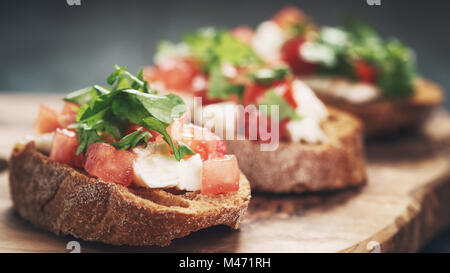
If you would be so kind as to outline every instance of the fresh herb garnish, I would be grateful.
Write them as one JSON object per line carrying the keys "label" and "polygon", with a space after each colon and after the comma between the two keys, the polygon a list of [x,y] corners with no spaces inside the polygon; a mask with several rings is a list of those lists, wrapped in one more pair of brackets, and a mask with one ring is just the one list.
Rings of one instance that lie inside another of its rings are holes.
{"label": "fresh herb garnish", "polygon": [[185,35],[183,41],[189,48],[195,57],[199,59],[202,63],[205,71],[209,72],[212,67],[220,66],[225,63],[228,63],[239,66],[257,63],[261,63],[259,58],[250,47],[238,40],[225,30],[217,30],[213,28],[204,28],[197,31],[189,33]]}
{"label": "fresh herb garnish", "polygon": [[268,107],[261,108],[260,106],[260,110],[262,110],[268,116],[270,116],[271,111],[271,107],[275,105],[280,107],[279,108],[279,119],[280,121],[290,117],[291,120],[299,120],[302,118],[301,117],[295,110],[284,98],[280,96],[272,89],[269,90],[265,92],[263,100],[259,103],[259,106],[264,105]]}
{"label": "fresh herb garnish", "polygon": [[136,131],[125,136],[120,140],[119,141],[112,144],[116,149],[121,150],[126,150],[137,145],[137,144],[142,143],[147,144],[148,140],[148,139],[153,136],[147,131],[142,131],[142,129],[140,129]]}
{"label": "fresh herb garnish", "polygon": [[88,87],[72,92],[64,98],[65,101],[72,102],[77,104],[82,105],[86,104],[98,97],[98,96],[102,94],[108,93],[111,91],[104,88],[103,87],[96,85]]}
{"label": "fresh herb garnish", "polygon": [[284,67],[272,68],[274,69],[266,68],[259,69],[255,72],[250,74],[249,77],[255,82],[259,84],[265,85],[269,85],[273,83],[273,81],[279,81],[283,80],[286,76],[290,75],[290,69],[287,67],[282,66]]}
{"label": "fresh herb garnish", "polygon": [[104,142],[102,136],[106,133],[120,140],[112,145],[119,149],[127,149],[141,143],[146,144],[151,134],[145,131],[139,131],[126,135],[121,134],[126,126],[133,123],[158,132],[162,134],[164,139],[172,149],[175,157],[179,161],[187,154],[195,154],[190,148],[180,142],[174,145],[172,140],[166,129],[173,120],[182,116],[187,109],[181,98],[172,94],[166,95],[157,95],[155,91],[149,89],[147,84],[142,78],[142,70],[135,76],[128,72],[125,67],[115,66],[115,71],[108,77],[107,81],[112,87],[108,89],[96,86],[77,91],[68,95],[65,100],[77,103],[81,105],[77,113],[76,123],[69,127],[76,129],[79,145],[77,154],[85,153],[90,143]]}
{"label": "fresh herb garnish", "polygon": [[220,67],[215,67],[211,69],[209,81],[209,97],[213,98],[217,98],[226,100],[232,95],[234,94],[241,98],[245,87],[244,85],[235,84],[231,84],[225,76],[223,75]]}
{"label": "fresh herb garnish", "polygon": [[356,80],[358,79],[354,64],[360,61],[364,61],[374,68],[376,74],[375,83],[378,85],[385,96],[396,97],[410,96],[413,92],[412,81],[416,74],[416,67],[414,53],[408,48],[397,40],[393,39],[384,39],[379,36],[374,29],[362,23],[354,21],[347,21],[342,27],[338,28],[325,27],[321,29],[318,39],[303,50],[302,53],[307,60],[318,63],[319,65],[318,73],[341,75]]}

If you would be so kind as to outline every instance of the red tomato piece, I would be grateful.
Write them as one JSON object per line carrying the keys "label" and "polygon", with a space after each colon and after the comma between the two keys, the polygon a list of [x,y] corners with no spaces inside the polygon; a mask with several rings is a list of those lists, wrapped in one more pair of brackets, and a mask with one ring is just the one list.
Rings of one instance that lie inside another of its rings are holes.
{"label": "red tomato piece", "polygon": [[239,186],[240,172],[237,159],[234,155],[225,155],[224,157],[212,159],[203,162],[202,171],[202,184],[201,193],[206,194],[220,194],[224,193],[235,192],[239,190]]}
{"label": "red tomato piece", "polygon": [[58,116],[58,120],[61,128],[65,128],[69,126],[71,124],[76,122],[76,118],[77,112],[80,107],[78,104],[73,103],[69,102],[65,102],[65,103],[60,115]]}
{"label": "red tomato piece", "polygon": [[78,110],[80,107],[79,105],[71,102],[65,102],[63,109],[62,108],[61,114],[74,114],[76,115]]}
{"label": "red tomato piece", "polygon": [[[213,158],[217,155],[218,143],[221,141],[219,137],[211,132],[211,131],[205,128],[191,124],[188,124],[183,126],[181,135],[178,136],[177,140],[179,140],[190,147],[194,152],[199,154],[203,161]],[[223,147],[221,147],[221,152],[222,154]]]}
{"label": "red tomato piece", "polygon": [[281,49],[281,56],[282,60],[286,62],[291,68],[294,73],[300,75],[308,75],[312,74],[315,70],[317,65],[316,64],[305,61],[300,54],[300,46],[306,41],[302,38],[298,37],[293,37],[284,43]]}
{"label": "red tomato piece", "polygon": [[[255,140],[265,143],[266,142],[270,142],[272,138],[284,139],[286,137],[287,129],[286,130],[287,123],[290,119],[287,118],[281,121],[274,121],[273,128],[272,125],[271,117],[268,116],[256,109],[250,110],[244,113],[240,112],[238,118],[242,121],[244,125],[246,139]],[[273,129],[278,128],[278,132]],[[238,130],[242,130],[239,127]]]}
{"label": "red tomato piece", "polygon": [[191,60],[183,59],[170,59],[158,64],[157,63],[158,74],[161,80],[164,84],[167,89],[182,91],[190,91],[193,85],[193,81],[195,77],[201,73],[199,65],[195,62]]}
{"label": "red tomato piece", "polygon": [[226,153],[226,145],[225,141],[221,140],[219,140],[217,144],[216,152],[215,157],[219,158],[224,156]]}
{"label": "red tomato piece", "polygon": [[157,69],[154,67],[144,67],[143,74],[144,79],[150,83],[156,82],[161,79]]}
{"label": "red tomato piece", "polygon": [[70,165],[74,167],[83,167],[84,160],[84,156],[81,154],[76,156],[76,151],[78,147],[78,141],[77,137],[75,133],[70,131],[57,129],[53,138],[50,155],[50,159],[52,160]]}
{"label": "red tomato piece", "polygon": [[[167,129],[167,131],[176,145],[176,141],[180,141],[188,146],[196,153],[200,155],[203,161],[212,158],[216,157],[218,150],[218,146],[220,141],[220,138],[209,130],[193,124],[185,124],[179,121],[180,120],[175,120]],[[221,146],[219,154],[223,152],[224,147]]]}
{"label": "red tomato piece", "polygon": [[292,85],[292,81],[290,80],[284,80],[281,82],[276,84],[272,87],[278,95],[284,98],[294,109],[298,106],[297,102],[294,97],[293,92]]}
{"label": "red tomato piece", "polygon": [[305,22],[309,20],[307,16],[300,10],[293,6],[288,6],[284,8],[283,8],[272,17],[272,20],[282,28],[286,28],[295,25]]}
{"label": "red tomato piece", "polygon": [[244,106],[246,106],[250,104],[254,104],[256,105],[263,99],[264,95],[264,94],[270,87],[264,85],[256,84],[258,83],[253,83],[248,85],[247,85],[244,91],[243,98],[243,102]]}
{"label": "red tomato piece", "polygon": [[40,134],[52,132],[56,130],[56,129],[61,127],[60,126],[58,119],[58,115],[56,111],[45,105],[41,104],[40,105],[38,115],[36,120],[34,124],[34,128],[36,132]]}
{"label": "red tomato piece", "polygon": [[365,61],[361,60],[356,62],[354,66],[355,72],[356,75],[358,79],[364,82],[370,83],[374,83],[375,81],[376,75],[376,71],[374,67]]}
{"label": "red tomato piece", "polygon": [[247,45],[251,44],[254,34],[254,30],[248,26],[239,26],[230,31],[231,35],[235,37],[235,38],[243,43],[247,44]]}
{"label": "red tomato piece", "polygon": [[60,114],[62,115],[58,115],[58,118],[59,128],[67,128],[68,126],[76,121],[76,114]]}
{"label": "red tomato piece", "polygon": [[117,150],[111,145],[104,143],[94,143],[89,145],[88,149],[86,153],[86,158],[84,166],[85,170],[91,175],[103,179],[103,180],[112,182],[126,186],[130,185],[134,176],[134,171],[133,166],[136,156],[131,152],[123,150]]}
{"label": "red tomato piece", "polygon": [[294,108],[296,108],[298,104],[294,98],[292,88],[292,81],[287,79],[280,82],[275,82],[270,85],[264,85],[253,83],[247,86],[244,93],[243,97],[243,101],[244,105],[254,104],[257,105],[263,100],[265,92],[273,88],[277,94],[281,96]]}

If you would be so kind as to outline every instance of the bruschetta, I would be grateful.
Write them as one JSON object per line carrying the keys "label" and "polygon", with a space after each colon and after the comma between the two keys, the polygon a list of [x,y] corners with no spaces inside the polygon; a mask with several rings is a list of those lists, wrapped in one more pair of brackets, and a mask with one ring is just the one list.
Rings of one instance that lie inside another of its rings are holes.
{"label": "bruschetta", "polygon": [[35,125],[37,136],[26,137],[14,147],[9,163],[9,181],[12,201],[19,215],[36,226],[61,235],[70,235],[88,241],[95,241],[116,245],[168,245],[173,239],[185,236],[192,232],[215,225],[226,225],[237,230],[251,198],[249,182],[240,170],[235,155],[226,154],[226,145],[220,138],[207,129],[190,123],[186,120],[187,108],[177,95],[160,95],[149,87],[142,77],[142,70],[136,77],[118,65],[108,79],[110,87],[92,86],[69,94],[61,111],[54,110],[44,105],[40,106]]}
{"label": "bruschetta", "polygon": [[344,24],[338,27],[317,27],[311,19],[296,7],[288,7],[281,10],[270,19],[260,24],[255,31],[244,27],[236,28],[232,33],[237,33],[251,45],[261,58],[268,62],[275,63],[281,62],[290,66],[293,72],[309,85],[326,104],[345,110],[361,118],[364,123],[367,136],[380,136],[407,129],[418,129],[434,109],[443,102],[444,92],[440,86],[419,76],[414,52],[397,39],[384,39],[372,28],[361,22],[347,20]]}
{"label": "bruschetta", "polygon": [[244,34],[210,28],[205,28],[185,35],[181,43],[161,42],[155,58],[155,66],[144,69],[144,77],[150,84],[168,92],[177,92],[187,97],[202,97],[202,108],[193,107],[194,122],[202,124],[225,138],[229,152],[237,156],[241,168],[255,190],[280,193],[333,190],[363,184],[366,179],[362,124],[356,117],[339,110],[325,106],[309,87],[292,73],[291,69],[284,64],[266,62],[246,43]]}

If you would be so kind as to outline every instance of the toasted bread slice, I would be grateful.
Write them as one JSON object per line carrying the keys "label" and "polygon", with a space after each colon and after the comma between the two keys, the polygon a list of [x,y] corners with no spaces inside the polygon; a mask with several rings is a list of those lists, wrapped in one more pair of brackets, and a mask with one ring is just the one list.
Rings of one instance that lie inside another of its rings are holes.
{"label": "toasted bread slice", "polygon": [[251,182],[252,190],[279,193],[314,191],[334,190],[363,184],[366,179],[366,173],[363,143],[363,130],[362,123],[356,118],[351,115],[333,108],[329,108],[329,118],[323,124],[323,129],[328,138],[328,142],[321,144],[312,144],[280,142],[277,151],[261,151],[259,142],[244,140],[227,141],[227,148],[228,152],[236,155],[241,169]]}
{"label": "toasted bread slice", "polygon": [[418,78],[413,81],[414,93],[410,98],[404,99],[390,99],[384,98],[365,103],[356,104],[330,95],[326,90],[315,90],[317,95],[324,103],[349,112],[361,118],[364,123],[365,133],[368,136],[378,136],[397,132],[401,130],[412,130],[419,129],[432,111],[444,101],[444,92],[440,86],[422,78]]}
{"label": "toasted bread slice", "polygon": [[183,193],[160,189],[129,188],[113,183],[90,177],[81,171],[64,164],[50,161],[47,156],[37,151],[33,142],[23,145],[15,145],[10,160],[10,188],[12,200],[15,208],[22,217],[36,226],[50,231],[58,235],[70,235],[88,241],[96,241],[116,245],[169,245],[172,239],[185,236],[192,232],[215,225],[225,225],[237,229],[250,201],[250,185],[243,174],[240,178],[240,187],[238,192],[219,195],[205,195],[195,192]]}

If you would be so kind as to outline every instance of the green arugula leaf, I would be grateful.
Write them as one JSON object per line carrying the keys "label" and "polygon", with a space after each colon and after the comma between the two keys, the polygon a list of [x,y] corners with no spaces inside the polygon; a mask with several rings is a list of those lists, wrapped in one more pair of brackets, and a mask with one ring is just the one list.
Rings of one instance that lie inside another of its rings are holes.
{"label": "green arugula leaf", "polygon": [[148,117],[144,119],[143,119],[141,123],[139,124],[148,129],[150,129],[156,131],[163,135],[163,139],[168,143],[173,152],[176,159],[176,160],[180,161],[181,159],[180,155],[179,154],[178,149],[174,144],[170,136],[166,130],[168,124],[165,124],[159,120],[153,117]]}
{"label": "green arugula leaf", "polygon": [[111,91],[106,88],[102,87],[98,85],[88,87],[72,92],[66,96],[63,100],[81,105],[89,104],[90,102],[94,100],[99,96],[110,92]]}
{"label": "green arugula leaf", "polygon": [[75,103],[81,105],[87,104],[88,103],[97,97],[98,97],[99,93],[95,88],[91,86],[92,87],[88,87],[72,92],[65,97],[64,100],[70,102]]}
{"label": "green arugula leaf", "polygon": [[105,120],[101,119],[103,120],[99,120],[94,124],[89,127],[86,123],[80,122],[75,123],[71,125],[67,128],[76,129],[76,132],[79,144],[76,154],[78,155],[82,153],[84,154],[90,144],[97,142],[105,142],[101,140],[100,134],[107,132],[116,138],[120,138],[120,132],[119,128],[110,121]]}
{"label": "green arugula leaf", "polygon": [[148,142],[148,139],[152,137],[152,135],[147,131],[142,131],[142,128],[138,130],[125,136],[117,142],[116,142],[112,144],[116,149],[121,150],[126,150],[130,148],[135,146],[140,143],[144,143],[146,146]]}
{"label": "green arugula leaf", "polygon": [[127,66],[122,66],[114,65],[115,71],[110,74],[107,79],[108,84],[113,85],[113,90],[132,89],[143,92],[148,93],[153,93],[153,91],[150,91],[148,84],[143,78],[143,69],[140,69],[137,74],[137,76],[135,76],[126,70]]}
{"label": "green arugula leaf", "polygon": [[[264,111],[267,116],[270,116],[271,111],[271,107],[275,105],[279,106],[279,120],[281,121],[285,119],[285,118],[289,118],[292,120],[298,120],[302,119],[297,113],[293,107],[282,97],[278,95],[275,91],[275,90],[272,89],[265,92],[263,100],[259,103],[260,107],[262,105],[268,106],[267,107],[266,111]],[[263,112],[263,108],[259,108],[262,110]]]}
{"label": "green arugula leaf", "polygon": [[96,85],[89,89],[73,94],[68,98],[82,103],[77,113],[76,122],[69,127],[76,130],[79,143],[77,154],[85,153],[89,145],[96,142],[104,142],[106,133],[120,140],[112,145],[119,149],[128,149],[140,143],[146,143],[151,135],[149,132],[140,130],[122,137],[121,133],[131,123],[140,125],[144,127],[161,133],[171,148],[177,160],[181,160],[185,155],[194,153],[190,148],[183,144],[177,142],[178,146],[174,144],[166,129],[173,120],[182,116],[187,109],[182,99],[174,94],[162,95],[157,95],[154,91],[148,90],[148,86],[143,79],[143,70],[139,70],[137,77],[126,71],[124,67],[115,66],[115,71],[108,77],[107,82],[113,86],[111,90]]}
{"label": "green arugula leaf", "polygon": [[86,123],[89,127],[96,123],[110,113],[111,109],[111,101],[115,94],[111,93],[107,93],[98,97],[94,100],[88,105],[84,105],[79,109],[77,113],[77,117],[76,121]]}
{"label": "green arugula leaf", "polygon": [[220,67],[214,67],[211,71],[210,75],[209,82],[208,94],[210,98],[217,98],[226,100],[233,94],[237,94],[239,98],[242,98],[243,92],[246,86],[242,85],[236,85],[230,84],[228,80],[222,73]]}
{"label": "green arugula leaf", "polygon": [[154,117],[163,122],[168,124],[172,122],[174,118],[179,118],[186,111],[186,107],[183,102],[181,98],[172,94],[162,96],[153,94],[142,93],[138,91],[131,89],[122,90],[122,92],[135,95],[135,97],[150,114]]}
{"label": "green arugula leaf", "polygon": [[[362,60],[371,65],[376,70],[376,77],[375,82],[380,88],[384,95],[388,97],[401,97],[410,96],[413,92],[412,82],[417,73],[417,70],[413,51],[397,40],[393,39],[384,39],[371,27],[363,23],[353,20],[347,20],[343,26],[339,28],[322,28],[319,37],[312,48],[319,48],[322,53],[326,52],[319,57],[325,57],[314,60],[319,64],[318,73],[340,75],[347,77],[354,80],[358,80],[357,72],[355,67],[355,63]],[[308,54],[313,57],[318,57]]]}
{"label": "green arugula leaf", "polygon": [[182,142],[181,141],[177,141],[178,146],[179,156],[181,159],[184,158],[185,155],[195,155],[196,153],[188,146]]}
{"label": "green arugula leaf", "polygon": [[385,96],[398,97],[406,97],[413,94],[413,80],[416,75],[416,71],[413,54],[410,50],[406,49],[398,40],[390,40],[386,46],[386,59],[379,64],[378,75],[378,83]]}
{"label": "green arugula leaf", "polygon": [[142,105],[134,96],[130,96],[126,94],[120,94],[113,100],[112,105],[112,111],[115,116],[123,117],[133,123],[138,124],[145,118],[149,116],[148,112]]}
{"label": "green arugula leaf", "polygon": [[76,153],[76,155],[85,154],[86,151],[89,145],[93,143],[100,142],[101,142],[100,138],[96,131],[94,130],[88,130],[80,128],[76,132],[79,144]]}
{"label": "green arugula leaf", "polygon": [[166,129],[168,125],[163,123],[160,121],[152,117],[148,117],[143,120],[141,124],[144,127],[158,132],[162,134],[163,138],[166,142],[171,148],[174,154],[174,156],[179,162],[186,155],[193,155],[196,153],[195,152],[191,150],[192,149],[180,141],[177,141],[178,147],[174,144],[171,138]]}
{"label": "green arugula leaf", "polygon": [[230,63],[234,65],[240,65],[261,63],[261,61],[251,48],[251,47],[238,40],[225,30],[217,30],[213,28],[204,28],[197,31],[186,34],[183,39],[184,44],[186,44],[192,52],[194,56],[201,60],[204,66],[204,69],[207,73],[213,67],[219,66],[225,63]]}

